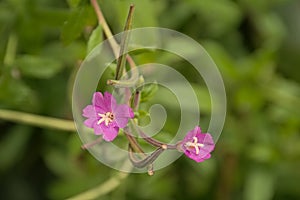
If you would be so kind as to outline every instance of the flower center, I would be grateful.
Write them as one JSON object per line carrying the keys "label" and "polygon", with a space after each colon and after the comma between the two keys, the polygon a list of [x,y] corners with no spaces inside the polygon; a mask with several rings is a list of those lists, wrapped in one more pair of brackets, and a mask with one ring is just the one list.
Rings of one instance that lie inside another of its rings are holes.
{"label": "flower center", "polygon": [[193,137],[193,142],[187,142],[185,145],[186,147],[190,149],[193,148],[195,149],[197,155],[199,154],[201,146],[202,147],[204,147],[204,144],[200,143],[198,143],[198,139],[197,137]]}
{"label": "flower center", "polygon": [[109,112],[107,112],[104,114],[99,113],[97,114],[101,117],[100,118],[97,123],[98,125],[102,123],[103,121],[107,127],[109,124],[109,123],[113,122],[114,118],[114,117],[113,113]]}

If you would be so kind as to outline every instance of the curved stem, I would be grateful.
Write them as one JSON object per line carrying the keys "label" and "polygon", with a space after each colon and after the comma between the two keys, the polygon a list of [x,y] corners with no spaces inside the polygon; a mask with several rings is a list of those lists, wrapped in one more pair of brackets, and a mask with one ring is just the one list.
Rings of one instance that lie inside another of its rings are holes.
{"label": "curved stem", "polygon": [[35,126],[46,128],[51,128],[60,130],[71,131],[76,131],[76,128],[73,121],[69,120],[59,119],[51,117],[47,117],[38,115],[21,112],[16,111],[6,110],[0,109],[0,119],[2,119],[14,122],[32,125]]}
{"label": "curved stem", "polygon": [[134,155],[132,146],[129,143],[129,154],[130,160],[134,166],[139,168],[143,168],[150,165],[151,164],[155,161],[158,157],[165,149],[161,148],[157,148],[154,152],[145,158],[141,160],[137,160]]}
{"label": "curved stem", "polygon": [[[129,147],[131,151],[139,152],[139,155],[143,158],[141,159],[146,159],[147,157],[147,156],[136,140],[131,134],[127,133],[128,129],[127,131],[125,127],[124,132],[124,133],[129,141]],[[148,173],[151,177],[154,173],[153,166],[152,162],[151,162],[148,163]],[[136,166],[134,163],[139,161],[137,161],[131,156],[132,152],[129,151],[129,155],[130,161],[134,164],[132,165]],[[145,167],[147,165],[146,163]]]}
{"label": "curved stem", "polygon": [[115,79],[117,80],[110,80],[112,79],[107,80],[107,84],[110,85],[111,85],[117,88],[130,88],[135,86],[139,79],[139,74],[137,69],[135,68],[134,67],[131,71],[131,77],[128,79],[121,80]]}
{"label": "curved stem", "polygon": [[158,147],[160,147],[164,149],[169,149],[176,150],[178,145],[179,144],[167,144],[158,140],[154,139],[150,137],[139,128],[133,120],[131,120],[131,123],[134,129],[142,138],[143,139],[147,142],[153,146]]}
{"label": "curved stem", "polygon": [[130,143],[132,148],[134,149],[134,151],[138,152],[142,155],[144,156],[142,157],[146,157],[146,155],[136,140],[135,137],[134,137],[130,134],[129,134],[127,129],[125,127],[124,132],[125,136],[126,136]]}
{"label": "curved stem", "polygon": [[118,172],[117,174],[106,181],[98,186],[95,187],[85,192],[79,194],[72,197],[68,198],[68,200],[76,200],[91,199],[95,199],[112,191],[122,183],[122,180],[126,178],[129,174],[127,173],[122,172]]}

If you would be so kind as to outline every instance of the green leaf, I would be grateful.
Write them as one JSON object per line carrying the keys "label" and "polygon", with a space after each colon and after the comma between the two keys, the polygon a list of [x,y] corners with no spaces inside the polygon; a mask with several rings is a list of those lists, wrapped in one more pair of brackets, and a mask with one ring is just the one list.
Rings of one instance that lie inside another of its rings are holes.
{"label": "green leaf", "polygon": [[4,75],[0,77],[0,103],[1,107],[9,108],[13,108],[25,111],[30,111],[32,112],[37,109],[38,105],[39,105],[37,99],[36,93],[32,90],[23,82],[19,79],[14,79],[9,76]]}
{"label": "green leaf", "polygon": [[71,7],[76,7],[80,4],[82,0],[67,0],[68,5]]}
{"label": "green leaf", "polygon": [[135,6],[131,5],[129,11],[126,22],[123,34],[122,35],[120,46],[120,51],[119,56],[117,63],[116,75],[115,79],[118,80],[122,77],[123,71],[123,70],[125,67],[126,63],[126,59],[127,53],[123,53],[127,51],[128,45],[129,40],[130,32],[127,32],[131,29],[133,17],[134,7]]}
{"label": "green leaf", "polygon": [[140,117],[146,117],[150,116],[149,112],[148,112],[144,110],[138,110],[137,114],[139,118]]}
{"label": "green leaf", "polygon": [[274,193],[274,184],[275,178],[274,180],[273,174],[266,170],[255,169],[251,172],[249,172],[249,174],[245,184],[245,188],[244,199],[247,200],[267,200],[272,199],[272,197]]}
{"label": "green leaf", "polygon": [[22,158],[26,148],[26,146],[30,138],[31,134],[31,128],[27,126],[17,125],[10,130],[8,134],[5,135],[2,139],[0,144],[1,148],[0,155],[1,159],[0,160],[0,170],[3,171],[8,169],[12,166],[17,162],[19,162]]}
{"label": "green leaf", "polygon": [[89,6],[84,6],[76,8],[74,11],[73,10],[69,18],[65,23],[62,29],[61,38],[63,42],[65,45],[69,44],[80,36],[83,29],[86,25],[93,25],[95,21],[95,16],[91,7]]}
{"label": "green leaf", "polygon": [[53,76],[59,72],[63,67],[62,63],[53,59],[44,57],[40,57],[31,55],[25,55],[20,57],[16,60],[16,64],[18,68],[22,74],[29,77],[42,78],[49,78]]}
{"label": "green leaf", "polygon": [[102,36],[102,28],[99,24],[96,29],[94,29],[88,41],[87,48],[87,54],[91,52],[102,40],[103,39]]}
{"label": "green leaf", "polygon": [[157,83],[152,83],[150,84],[144,85],[144,87],[141,94],[141,102],[145,102],[149,100],[154,96],[158,89],[158,87]]}

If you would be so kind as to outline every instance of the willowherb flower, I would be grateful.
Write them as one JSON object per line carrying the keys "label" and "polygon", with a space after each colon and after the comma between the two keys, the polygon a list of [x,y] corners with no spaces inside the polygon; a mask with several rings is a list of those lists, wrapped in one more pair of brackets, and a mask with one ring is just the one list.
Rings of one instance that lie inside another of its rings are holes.
{"label": "willowherb flower", "polygon": [[83,123],[88,127],[93,128],[96,135],[103,135],[103,140],[110,141],[114,140],[118,133],[119,128],[123,128],[127,125],[129,118],[133,118],[134,114],[132,110],[128,105],[124,104],[117,104],[115,99],[111,93],[105,92],[103,97],[102,92],[95,92],[92,101],[92,105],[86,106],[83,110],[83,116],[87,118]]}
{"label": "willowherb flower", "polygon": [[208,133],[201,133],[201,131],[200,127],[196,126],[193,130],[189,131],[183,140],[181,144],[181,147],[185,154],[185,155],[194,160],[197,162],[202,162],[205,160],[210,158],[211,156],[210,152],[214,150],[215,145],[212,136]]}

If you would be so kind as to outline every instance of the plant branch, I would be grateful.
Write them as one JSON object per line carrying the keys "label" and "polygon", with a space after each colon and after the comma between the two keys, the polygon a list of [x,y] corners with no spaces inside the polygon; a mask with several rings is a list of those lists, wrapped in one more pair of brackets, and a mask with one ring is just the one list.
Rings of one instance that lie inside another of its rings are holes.
{"label": "plant branch", "polygon": [[60,130],[71,131],[76,131],[76,128],[73,121],[69,120],[59,119],[51,117],[47,117],[38,115],[32,114],[16,111],[6,110],[0,109],[0,119],[6,120],[14,122],[26,124],[45,128],[51,128]]}
{"label": "plant branch", "polygon": [[[109,40],[108,40],[111,46],[115,56],[117,59],[119,56],[119,52],[120,48],[119,44],[118,44],[113,36],[113,35],[105,19],[98,3],[97,4],[97,0],[90,0],[92,5],[94,9],[98,19],[98,23],[102,26],[104,33]],[[135,68],[137,66],[131,57],[128,54],[126,58],[131,68]]]}
{"label": "plant branch", "polygon": [[114,54],[117,59],[119,51],[119,46],[118,44],[114,38],[112,33],[105,19],[98,3],[97,4],[97,0],[90,0],[91,3],[94,9],[98,19],[98,23],[101,25],[106,36],[109,40],[108,40],[112,48]]}

